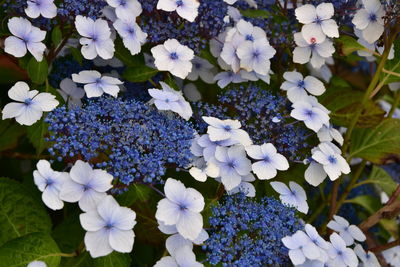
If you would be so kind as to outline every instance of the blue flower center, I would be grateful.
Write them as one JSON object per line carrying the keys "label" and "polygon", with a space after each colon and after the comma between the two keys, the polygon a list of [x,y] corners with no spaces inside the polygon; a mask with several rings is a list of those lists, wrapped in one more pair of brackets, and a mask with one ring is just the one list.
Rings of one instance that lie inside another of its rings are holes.
{"label": "blue flower center", "polygon": [[113,223],[109,222],[105,225],[105,227],[108,231],[109,230],[113,228],[114,227]]}
{"label": "blue flower center", "polygon": [[172,52],[170,55],[170,59],[175,60],[177,60],[179,58],[176,52]]}
{"label": "blue flower center", "polygon": [[176,4],[178,7],[183,6],[183,1],[181,0],[177,0],[176,3]]}
{"label": "blue flower center", "polygon": [[32,104],[33,100],[31,98],[26,98],[28,99],[25,99],[24,103],[26,104],[24,105],[30,106],[28,105]]}
{"label": "blue flower center", "polygon": [[120,0],[120,6],[126,6],[126,0]]}
{"label": "blue flower center", "polygon": [[246,35],[245,39],[248,41],[254,41],[254,37],[252,35],[248,34],[249,35]]}
{"label": "blue flower center", "polygon": [[232,130],[231,126],[227,125],[226,124],[223,128],[225,131],[230,132]]}
{"label": "blue flower center", "polygon": [[228,166],[231,168],[235,168],[236,166],[235,162],[234,161],[230,161],[229,163],[228,161]]}
{"label": "blue flower center", "polygon": [[317,16],[315,20],[314,19],[314,23],[315,23],[319,25],[323,24],[322,23],[322,19]]}
{"label": "blue flower center", "polygon": [[267,163],[269,163],[271,161],[270,157],[266,155],[265,157],[264,155],[263,161]]}
{"label": "blue flower center", "polygon": [[54,185],[54,180],[50,178],[49,177],[46,181],[46,187],[51,186],[53,183]]}
{"label": "blue flower center", "polygon": [[311,118],[314,116],[314,112],[311,110],[306,110],[305,113],[305,115]]}
{"label": "blue flower center", "polygon": [[376,14],[371,13],[369,16],[369,20],[372,22],[378,21],[377,20],[377,18]]}
{"label": "blue flower center", "polygon": [[328,157],[328,161],[332,164],[336,164],[337,161],[335,157],[331,155]]}
{"label": "blue flower center", "polygon": [[305,84],[304,80],[300,80],[299,82],[298,80],[297,86],[300,88],[305,88]]}
{"label": "blue flower center", "polygon": [[91,186],[89,185],[83,185],[84,192],[85,191],[87,191],[91,189]]}
{"label": "blue flower center", "polygon": [[258,58],[260,56],[260,52],[256,50],[256,51],[253,52],[253,58]]}
{"label": "blue flower center", "polygon": [[182,204],[179,204],[179,210],[183,211],[187,209],[186,205]]}

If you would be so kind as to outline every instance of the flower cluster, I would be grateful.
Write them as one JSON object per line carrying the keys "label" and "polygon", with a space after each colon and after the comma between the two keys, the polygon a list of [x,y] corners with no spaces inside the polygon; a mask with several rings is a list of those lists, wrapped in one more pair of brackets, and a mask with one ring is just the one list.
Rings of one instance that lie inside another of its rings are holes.
{"label": "flower cluster", "polygon": [[280,240],[287,235],[290,235],[302,228],[302,224],[295,214],[294,210],[283,205],[273,198],[264,198],[259,201],[251,200],[242,194],[237,194],[232,196],[227,196],[219,204],[212,208],[212,215],[209,219],[210,227],[209,233],[210,237],[206,240],[204,248],[207,252],[207,260],[213,265],[221,264],[224,266],[262,266],[271,265],[284,266],[288,264],[287,251]]}
{"label": "flower cluster", "polygon": [[163,114],[143,103],[132,100],[126,100],[103,97],[96,100],[90,100],[82,108],[76,107],[68,111],[64,106],[55,110],[47,116],[46,121],[52,134],[47,141],[54,142],[49,151],[52,155],[58,155],[63,158],[70,158],[81,157],[94,163],[98,166],[104,168],[124,185],[128,185],[134,181],[142,181],[147,183],[160,182],[168,167],[185,167],[190,163],[191,157],[190,147],[194,132],[190,124],[174,116],[168,116]]}

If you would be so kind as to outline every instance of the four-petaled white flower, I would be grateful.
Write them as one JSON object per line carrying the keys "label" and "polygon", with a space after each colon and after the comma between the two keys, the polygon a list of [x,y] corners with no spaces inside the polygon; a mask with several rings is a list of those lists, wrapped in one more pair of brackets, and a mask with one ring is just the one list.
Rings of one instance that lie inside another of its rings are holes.
{"label": "four-petaled white flower", "polygon": [[81,51],[84,58],[92,60],[98,56],[104,59],[112,59],[115,50],[113,41],[111,38],[111,31],[106,20],[98,19],[95,21],[91,18],[78,15],[75,19],[75,26],[78,32],[82,37],[79,41],[82,46]]}
{"label": "four-petaled white flower", "polygon": [[280,199],[283,204],[294,207],[299,211],[305,214],[307,214],[309,208],[307,202],[307,197],[305,192],[303,188],[298,184],[294,182],[290,181],[289,183],[289,187],[283,183],[281,182],[272,182],[270,183],[274,190],[280,194]]}
{"label": "four-petaled white flower", "polygon": [[287,91],[287,96],[289,100],[293,103],[304,98],[307,94],[307,92],[313,95],[317,96],[322,95],[325,91],[325,86],[321,81],[316,78],[312,76],[308,76],[303,78],[302,74],[296,71],[290,72],[285,72],[283,76],[286,81],[281,84],[281,89]]}
{"label": "four-petaled white flower", "polygon": [[84,84],[84,89],[88,98],[95,97],[100,97],[104,93],[114,96],[112,97],[117,97],[118,93],[120,89],[119,85],[123,84],[123,82],[116,78],[108,76],[103,76],[97,71],[91,70],[93,71],[85,71],[87,70],[79,72],[79,74],[72,74],[72,80],[77,83]]}
{"label": "four-petaled white flower", "polygon": [[217,146],[215,154],[215,160],[214,164],[218,165],[219,173],[220,178],[221,176],[221,181],[225,188],[229,191],[240,185],[242,181],[242,177],[250,174],[251,170],[251,161],[246,157],[246,153],[244,147],[240,145],[235,146],[227,147]]}
{"label": "four-petaled white flower", "polygon": [[207,132],[211,141],[221,141],[230,139],[239,143],[245,146],[252,144],[252,142],[247,132],[241,129],[241,123],[237,120],[231,120],[229,119],[225,120],[221,120],[217,118],[202,116],[203,120],[208,124]]}
{"label": "four-petaled white flower", "polygon": [[[244,38],[244,40],[253,42],[261,39],[261,40],[268,43],[267,38],[265,31],[261,28],[256,26],[254,26],[250,23],[242,19],[240,20],[239,20],[235,26],[237,30],[237,32],[241,34]],[[231,39],[236,37],[237,39],[237,36],[231,34],[235,32],[230,31],[228,33],[226,41],[231,41]]]}
{"label": "four-petaled white flower", "polygon": [[362,242],[366,240],[366,237],[360,229],[355,225],[350,225],[348,221],[342,217],[340,216],[334,215],[334,220],[332,220],[328,223],[327,227],[339,233],[340,237],[345,241],[347,247],[348,246],[353,245],[355,240]]}
{"label": "four-petaled white flower", "polygon": [[70,78],[66,78],[61,81],[60,85],[60,89],[57,90],[63,98],[68,104],[69,107],[79,106],[79,108],[82,104],[81,100],[84,96],[85,95],[85,91],[81,88],[76,85]]}
{"label": "four-petaled white flower", "polygon": [[345,242],[338,234],[334,233],[330,235],[330,247],[328,250],[328,254],[332,260],[333,266],[340,266],[347,267],[345,266],[353,267],[357,267],[359,262],[357,257],[353,250],[351,248],[347,248]]}
{"label": "four-petaled white flower", "polygon": [[297,46],[293,52],[293,62],[301,64],[306,64],[304,63],[310,62],[313,67],[318,69],[322,67],[328,59],[332,56],[335,51],[332,41],[327,38],[324,40],[315,36],[308,38],[310,39],[305,39],[301,33],[294,33],[294,39]]}
{"label": "four-petaled white flower", "polygon": [[142,12],[142,7],[140,3],[136,0],[107,0],[108,5],[114,8],[115,8],[115,15],[120,19],[133,19],[140,15]]}
{"label": "four-petaled white flower", "polygon": [[215,82],[214,79],[213,66],[210,62],[205,59],[195,56],[192,62],[193,67],[192,70],[187,77],[188,80],[194,81],[198,79],[199,77],[205,82],[211,84]]}
{"label": "four-petaled white flower", "polygon": [[256,193],[256,190],[253,184],[249,183],[252,182],[254,182],[256,180],[253,174],[249,173],[251,174],[244,176],[242,176],[242,180],[240,184],[236,187],[226,192],[231,195],[234,194],[239,193],[239,192],[244,194],[245,196],[250,197],[255,197]]}
{"label": "four-petaled white flower", "polygon": [[362,266],[365,267],[376,267],[380,266],[380,264],[375,254],[370,251],[366,252],[360,244],[358,244],[354,247],[354,251],[359,258],[362,262]]}
{"label": "four-petaled white flower", "polygon": [[176,11],[179,16],[191,22],[194,22],[198,14],[198,8],[200,5],[199,1],[195,0],[158,0],[157,7],[157,9],[160,9],[166,11],[173,12],[171,11]]}
{"label": "four-petaled white flower", "polygon": [[104,256],[110,254],[113,250],[124,253],[128,253],[132,251],[134,240],[134,233],[132,229],[136,223],[136,216],[135,212],[128,208],[119,206],[116,200],[112,196],[108,195],[101,200],[96,207],[80,215],[80,221],[83,228],[87,231],[84,240],[86,248],[93,258]]}
{"label": "four-petaled white flower", "polygon": [[260,39],[253,42],[248,41],[241,45],[237,50],[237,55],[240,60],[240,67],[248,71],[254,71],[259,74],[264,75],[268,75],[270,68],[270,63],[269,59],[270,59],[275,55],[276,51],[265,39]]}
{"label": "four-petaled white flower", "polygon": [[53,18],[57,16],[57,8],[55,4],[54,5],[54,0],[28,0],[27,3],[27,8],[25,8],[25,12],[29,18],[37,18],[41,15],[46,18]]}
{"label": "four-petaled white flower", "polygon": [[239,73],[235,73],[231,71],[226,71],[228,72],[221,72],[217,74],[213,79],[217,81],[217,85],[221,88],[224,88],[231,83],[240,83],[245,81],[245,79],[243,79]]}
{"label": "four-petaled white flower", "polygon": [[157,261],[154,267],[203,267],[204,265],[196,261],[196,259],[195,255],[189,247],[185,246],[176,251],[174,256],[166,256]]}
{"label": "four-petaled white flower", "polygon": [[178,114],[186,120],[189,120],[193,113],[192,109],[190,105],[184,98],[181,92],[179,92],[173,89],[164,82],[160,82],[163,90],[152,88],[154,89],[148,89],[148,93],[153,97],[152,101],[153,101],[158,110],[169,110],[174,112]]}
{"label": "four-petaled white flower", "polygon": [[328,142],[326,142],[319,144],[318,148],[312,155],[312,159],[321,164],[324,170],[329,177],[332,181],[337,179],[342,173],[346,174],[350,173],[350,169],[349,165],[340,153],[338,153],[337,149],[334,149],[333,144]]}
{"label": "four-petaled white flower", "polygon": [[187,239],[192,240],[196,239],[199,235],[203,226],[203,219],[200,213],[204,207],[204,198],[198,191],[192,188],[186,188],[182,182],[171,178],[168,178],[165,184],[164,189],[166,198],[163,199],[158,202],[156,214],[156,219],[162,222],[166,225],[175,225],[180,235]]}
{"label": "four-petaled white flower", "polygon": [[362,35],[365,40],[369,43],[373,43],[378,40],[384,31],[384,22],[383,17],[385,13],[384,9],[379,0],[362,0],[363,8],[359,9],[356,13],[352,21],[356,28],[362,31]]}
{"label": "four-petaled white flower", "polygon": [[293,264],[296,265],[303,264],[307,259],[314,260],[320,258],[320,248],[310,239],[308,235],[301,231],[297,231],[293,236],[287,236],[281,239],[283,243],[289,250],[289,257]]}
{"label": "four-petaled white flower", "polygon": [[65,181],[69,179],[69,173],[55,171],[51,168],[50,163],[46,160],[40,160],[37,164],[37,170],[33,171],[34,181],[36,185],[42,193],[42,199],[46,206],[53,210],[58,210],[63,208],[64,204],[62,200],[60,199],[59,194],[62,187]]}
{"label": "four-petaled white flower", "polygon": [[2,119],[15,118],[18,123],[22,125],[26,125],[30,126],[39,120],[42,116],[43,112],[48,112],[53,110],[59,103],[55,98],[55,96],[49,93],[40,93],[36,90],[30,90],[29,86],[24,82],[17,82],[8,92],[8,96],[12,99],[19,102],[13,102],[9,103],[3,108],[2,113]]}
{"label": "four-petaled white flower", "polygon": [[126,19],[117,19],[113,24],[114,28],[117,30],[118,34],[122,37],[124,45],[130,52],[133,55],[137,54],[141,51],[141,47],[145,42],[147,37],[147,33],[144,33],[141,29],[137,24],[135,18],[130,18]]}
{"label": "four-petaled white flower", "polygon": [[247,146],[246,149],[247,154],[252,158],[259,161],[252,164],[252,169],[259,179],[263,180],[270,179],[274,178],[277,174],[277,170],[286,170],[289,168],[289,164],[286,158],[282,154],[278,153],[276,149],[272,143],[268,143],[261,145],[255,145]]}
{"label": "four-petaled white flower", "polygon": [[317,132],[325,125],[329,125],[329,117],[328,115],[329,111],[320,104],[318,102],[315,97],[308,96],[308,97],[302,99],[297,101],[292,105],[293,109],[291,112],[291,117],[304,122],[307,128]]}
{"label": "four-petaled white flower", "polygon": [[300,23],[305,24],[302,28],[302,35],[306,40],[317,35],[323,42],[326,36],[333,38],[339,37],[338,25],[336,23],[333,19],[331,19],[334,14],[334,7],[332,3],[321,3],[316,7],[310,4],[307,4],[300,7],[296,8],[295,13],[297,19]]}
{"label": "four-petaled white flower", "polygon": [[93,169],[88,163],[78,160],[70,170],[70,179],[64,182],[60,192],[60,198],[65,201],[70,202],[79,202],[79,206],[84,212],[94,208],[106,196],[105,192],[112,188],[112,183],[113,177],[105,171],[100,169]]}
{"label": "four-petaled white flower", "polygon": [[157,69],[164,71],[168,71],[172,74],[180,78],[185,79],[192,69],[192,65],[191,61],[194,57],[194,52],[189,47],[182,45],[175,39],[169,39],[162,44],[158,45],[151,49],[152,54],[155,59],[154,63]]}
{"label": "four-petaled white flower", "polygon": [[31,22],[24,18],[14,17],[8,21],[8,27],[10,31],[13,36],[7,37],[4,42],[4,51],[7,53],[19,58],[25,56],[28,50],[34,57],[38,61],[42,61],[44,51],[46,50],[46,46],[42,42],[45,38],[46,32],[39,29],[39,28],[32,26]]}

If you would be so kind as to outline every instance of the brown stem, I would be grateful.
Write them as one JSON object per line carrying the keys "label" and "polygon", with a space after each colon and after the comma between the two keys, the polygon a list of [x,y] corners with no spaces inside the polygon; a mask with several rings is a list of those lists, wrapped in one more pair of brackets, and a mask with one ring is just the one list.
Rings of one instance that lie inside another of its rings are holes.
{"label": "brown stem", "polygon": [[[369,248],[370,247],[375,247],[379,246],[379,245],[376,240],[372,237],[370,233],[365,233],[366,237],[366,242]],[[380,251],[376,251],[375,254],[379,262],[382,267],[387,267],[389,266],[386,261],[383,255]]]}
{"label": "brown stem", "polygon": [[388,205],[389,205],[393,203],[400,195],[400,184],[399,184],[396,189],[392,194],[387,203],[385,204]]}
{"label": "brown stem", "polygon": [[375,253],[387,250],[388,249],[395,247],[400,245],[400,239],[396,239],[398,240],[395,240],[386,244],[374,247],[369,250],[373,252]]}
{"label": "brown stem", "polygon": [[359,228],[365,232],[380,221],[382,219],[391,219],[399,214],[400,214],[400,200],[396,200],[391,203],[384,206],[372,215],[359,225]]}

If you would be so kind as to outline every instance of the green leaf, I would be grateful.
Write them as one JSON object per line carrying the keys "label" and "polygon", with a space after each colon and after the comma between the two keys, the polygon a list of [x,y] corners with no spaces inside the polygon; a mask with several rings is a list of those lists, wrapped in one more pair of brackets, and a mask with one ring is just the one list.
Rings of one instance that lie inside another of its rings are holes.
{"label": "green leaf", "polygon": [[45,141],[44,137],[45,135],[48,131],[48,127],[47,123],[45,123],[43,117],[42,119],[31,126],[27,128],[27,136],[30,142],[34,147],[36,150],[37,155],[40,155],[43,151],[48,145]]}
{"label": "green leaf", "polygon": [[361,206],[371,214],[375,213],[381,206],[380,199],[372,196],[367,195],[363,195],[347,200],[346,201],[346,202],[353,203]]}
{"label": "green leaf", "polygon": [[342,35],[341,37],[337,39],[337,41],[341,46],[341,52],[346,56],[356,51],[358,51],[362,50],[368,52],[372,52],[356,41],[355,39],[351,37],[346,35]]}
{"label": "green leaf", "polygon": [[71,253],[76,250],[81,243],[84,238],[85,232],[82,227],[80,223],[79,216],[80,212],[77,211],[70,214],[59,224],[57,226],[52,232],[52,236],[57,243],[60,248],[63,252]]}
{"label": "green leaf", "polygon": [[94,265],[93,260],[88,252],[85,252],[76,257],[63,259],[61,263],[61,266],[64,267],[94,267]]}
{"label": "green leaf", "polygon": [[397,184],[386,171],[381,168],[377,166],[373,166],[370,176],[368,180],[381,187],[383,191],[389,195],[393,193],[397,186]]}
{"label": "green leaf", "polygon": [[52,42],[54,45],[54,47],[57,47],[60,42],[61,42],[62,38],[62,33],[59,26],[55,26],[53,30],[51,36]]}
{"label": "green leaf", "polygon": [[0,123],[0,151],[2,151],[10,149],[14,147],[18,144],[18,138],[25,134],[26,128],[16,123],[11,120],[1,120]]}
{"label": "green leaf", "polygon": [[350,155],[352,158],[359,157],[377,164],[384,164],[388,160],[392,158],[399,158],[400,150],[400,119],[385,119],[380,124],[373,128],[363,129],[355,129],[352,135],[350,147]]}
{"label": "green leaf", "polygon": [[131,82],[143,82],[147,81],[157,74],[159,70],[145,66],[141,66],[139,67],[128,67],[124,72],[122,76],[125,79]]}
{"label": "green leaf", "polygon": [[35,261],[44,261],[48,267],[55,267],[59,266],[61,258],[59,249],[57,245],[53,239],[48,234],[44,233],[33,233],[14,239],[4,244],[0,249],[0,262],[2,266],[13,267],[26,267],[30,262]]}
{"label": "green leaf", "polygon": [[130,254],[125,254],[119,253],[115,251],[107,256],[106,256],[94,259],[94,267],[129,267],[130,265],[131,259],[129,255]]}
{"label": "green leaf", "polygon": [[267,19],[272,17],[272,14],[269,12],[265,10],[257,9],[248,9],[244,10],[240,10],[240,13],[244,16],[250,18],[265,18]]}
{"label": "green leaf", "polygon": [[127,191],[120,195],[117,195],[116,198],[120,205],[123,206],[130,206],[134,204],[137,201],[146,202],[144,201],[148,200],[152,192],[152,190],[148,187],[144,185],[140,184],[132,184]]}
{"label": "green leaf", "polygon": [[9,240],[34,232],[51,232],[51,221],[43,205],[35,200],[25,188],[18,182],[5,178],[0,178],[0,227],[1,231],[0,240],[0,246]]}
{"label": "green leaf", "polygon": [[27,68],[28,75],[34,84],[43,84],[46,80],[48,73],[48,65],[46,60],[44,58],[43,60],[39,62],[33,57],[32,57],[29,62]]}
{"label": "green leaf", "polygon": [[[348,126],[350,122],[358,110],[361,106],[360,102],[364,94],[362,91],[358,91],[353,89],[349,87],[330,87],[326,93],[320,97],[320,101],[325,107],[331,111],[330,116],[334,124],[342,126]],[[357,127],[372,127],[380,123],[384,117],[385,112],[373,101],[369,100],[365,105],[365,110],[360,117],[357,123]]]}
{"label": "green leaf", "polygon": [[83,64],[83,57],[79,49],[78,49],[74,47],[69,47],[69,49],[73,58],[81,65]]}

